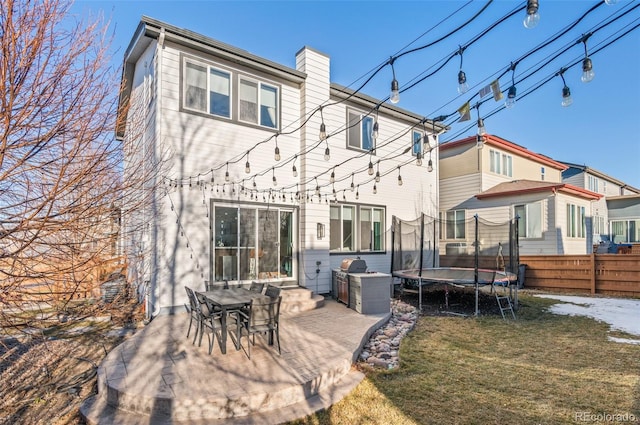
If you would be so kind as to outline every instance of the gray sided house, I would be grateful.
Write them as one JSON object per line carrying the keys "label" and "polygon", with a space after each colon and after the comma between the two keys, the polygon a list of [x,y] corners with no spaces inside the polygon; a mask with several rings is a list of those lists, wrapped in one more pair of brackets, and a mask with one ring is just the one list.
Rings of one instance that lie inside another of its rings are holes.
{"label": "gray sided house", "polygon": [[602,195],[601,199],[594,204],[593,216],[594,230],[594,241],[597,243],[601,241],[611,241],[615,243],[640,243],[640,190],[593,168],[587,166],[566,162],[562,162],[568,167],[562,174],[563,182],[587,189]]}
{"label": "gray sided house", "polygon": [[[423,139],[436,146],[437,136],[445,127],[418,115],[330,82],[330,57],[306,46],[292,56],[293,69],[208,37],[143,16],[124,56],[122,104],[127,121],[116,129],[125,151],[125,179],[145,176],[145,184],[130,194],[130,208],[124,208],[123,225],[131,279],[135,282],[151,316],[182,306],[187,300],[183,285],[203,290],[206,282],[248,283],[254,280],[280,286],[301,286],[320,294],[332,291],[331,272],[345,258],[361,257],[371,271],[390,272],[390,229],[392,216],[411,219],[423,213],[436,216],[438,201],[438,152],[432,151],[433,171],[416,165],[417,153],[424,157]],[[319,133],[322,126],[326,131],[326,139]]]}

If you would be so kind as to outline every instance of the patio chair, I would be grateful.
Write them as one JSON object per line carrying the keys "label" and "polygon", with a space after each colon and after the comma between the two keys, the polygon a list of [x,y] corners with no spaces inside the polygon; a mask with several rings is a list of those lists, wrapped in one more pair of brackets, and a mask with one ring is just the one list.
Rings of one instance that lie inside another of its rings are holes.
{"label": "patio chair", "polygon": [[[255,345],[255,334],[267,334],[269,345],[277,344],[278,354],[281,354],[279,335],[279,314],[282,297],[279,296],[275,298],[254,298],[250,304],[247,312],[240,311],[234,319],[236,322],[236,335],[231,334],[237,347],[241,347],[250,360],[251,354],[251,345]],[[246,351],[242,343],[242,338],[244,335],[247,339],[247,346]]]}
{"label": "patio chair", "polygon": [[250,291],[258,293],[262,293],[262,292],[264,288],[264,283],[260,283],[255,281],[252,281],[249,289]]}
{"label": "patio chair", "polygon": [[193,342],[194,344],[197,337],[201,327],[201,315],[200,306],[198,301],[193,290],[185,285],[185,289],[189,300],[189,304],[185,304],[185,306],[190,315],[189,328],[188,326],[187,338],[189,337],[192,325],[195,321],[196,328]]}
{"label": "patio chair", "polygon": [[[201,312],[201,326],[199,344],[201,346],[202,335],[206,332],[209,340],[209,354],[212,353],[213,344],[218,332],[221,332],[222,328],[221,320],[222,316],[222,310],[216,309],[212,302],[205,296],[201,293],[195,292],[196,297],[199,303]],[[217,337],[220,341],[220,336]]]}
{"label": "patio chair", "polygon": [[265,291],[265,295],[271,298],[275,298],[279,297],[281,292],[281,288],[272,285],[268,285]]}

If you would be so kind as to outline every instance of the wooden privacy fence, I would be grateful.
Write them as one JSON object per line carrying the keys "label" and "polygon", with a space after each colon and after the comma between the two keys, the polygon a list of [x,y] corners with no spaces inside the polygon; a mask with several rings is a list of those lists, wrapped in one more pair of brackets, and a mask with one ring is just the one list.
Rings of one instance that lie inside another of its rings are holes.
{"label": "wooden privacy fence", "polygon": [[526,264],[524,287],[528,288],[560,291],[585,292],[593,294],[604,294],[640,297],[640,254],[587,254],[585,255],[534,255],[520,256],[520,264]]}

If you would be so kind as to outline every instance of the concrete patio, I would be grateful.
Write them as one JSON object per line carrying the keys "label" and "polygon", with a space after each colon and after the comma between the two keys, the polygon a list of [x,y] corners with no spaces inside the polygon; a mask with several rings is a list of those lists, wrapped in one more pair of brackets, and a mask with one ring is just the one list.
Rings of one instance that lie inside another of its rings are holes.
{"label": "concrete patio", "polygon": [[189,317],[186,313],[156,317],[149,325],[107,355],[98,370],[98,395],[86,400],[80,411],[88,424],[276,424],[300,418],[334,404],[351,391],[365,376],[352,367],[362,347],[374,330],[386,323],[391,314],[363,315],[332,300],[325,300],[323,307],[301,312],[286,312],[281,317],[281,355],[263,339],[257,338],[249,360],[243,351],[236,351],[229,339],[226,355],[221,354],[217,341],[210,356],[206,334],[200,347],[186,336]]}

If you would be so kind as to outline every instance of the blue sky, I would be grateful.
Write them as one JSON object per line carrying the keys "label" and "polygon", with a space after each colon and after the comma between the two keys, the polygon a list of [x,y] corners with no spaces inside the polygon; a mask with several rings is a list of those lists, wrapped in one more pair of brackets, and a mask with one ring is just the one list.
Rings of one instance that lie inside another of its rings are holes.
{"label": "blue sky", "polygon": [[[549,82],[517,101],[515,107],[502,110],[484,119],[487,131],[553,159],[589,166],[640,189],[640,27],[604,48],[621,33],[640,23],[640,6],[614,23],[595,31],[613,15],[638,5],[638,0],[599,6],[565,35],[545,48],[525,58],[526,54],[574,22],[599,1],[593,0],[539,0],[541,20],[536,28],[526,29],[523,25],[524,12],[517,13],[464,50],[462,66],[471,89],[463,95],[457,94],[457,78],[461,57],[455,56],[441,70],[402,93],[398,106],[430,118],[452,113],[517,60],[514,77],[516,82],[559,53],[558,58],[516,86],[519,96],[551,77]],[[290,67],[295,68],[295,53],[305,45],[331,56],[331,81],[356,89],[370,73],[398,53],[431,43],[465,22],[486,5],[485,1],[287,1],[109,1],[77,0],[71,11],[82,15],[102,13],[109,20],[115,38],[113,42],[114,66],[118,67],[141,16],[146,15],[205,35]],[[526,1],[496,0],[469,25],[434,46],[401,56],[393,64],[401,89],[432,72],[455,52],[512,10],[523,7]],[[587,46],[596,76],[590,83],[581,83],[581,62],[565,71],[564,76],[574,101],[570,107],[561,107],[563,81],[555,75],[562,67],[581,61],[584,56],[584,44],[576,41],[590,31]],[[387,65],[361,91],[381,99],[389,95],[391,68]],[[475,134],[476,109],[472,109],[472,120],[465,123],[455,122],[453,116],[445,122],[452,125],[450,131],[440,137],[443,142]],[[480,114],[485,118],[504,103],[490,100],[480,105]],[[510,70],[500,81],[505,92],[511,84]],[[477,95],[471,102],[472,108],[478,100]]]}

